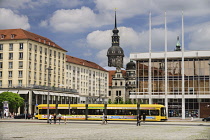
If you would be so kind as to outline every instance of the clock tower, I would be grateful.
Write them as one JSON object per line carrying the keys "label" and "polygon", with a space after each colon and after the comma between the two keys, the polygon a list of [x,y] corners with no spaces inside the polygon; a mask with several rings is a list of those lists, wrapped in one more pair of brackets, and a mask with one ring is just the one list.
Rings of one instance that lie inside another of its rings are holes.
{"label": "clock tower", "polygon": [[119,32],[119,30],[117,28],[116,13],[116,10],[115,13],[115,28],[111,31],[113,32],[112,41],[112,46],[108,49],[107,53],[108,61],[108,66],[111,67],[115,67],[121,69],[119,68],[123,68],[123,61],[124,53],[123,49],[119,46],[119,42],[120,38],[118,34]]}

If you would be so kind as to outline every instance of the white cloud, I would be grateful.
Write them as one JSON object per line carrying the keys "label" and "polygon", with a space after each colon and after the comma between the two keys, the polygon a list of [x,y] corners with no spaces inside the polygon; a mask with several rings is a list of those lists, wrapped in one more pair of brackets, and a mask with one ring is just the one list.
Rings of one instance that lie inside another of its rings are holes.
{"label": "white cloud", "polygon": [[204,24],[192,32],[191,33],[190,38],[189,49],[194,50],[209,50],[210,46],[210,41],[209,37],[210,33],[210,23],[209,23],[205,25]]}
{"label": "white cloud", "polygon": [[99,63],[98,64],[103,67],[108,65],[108,59],[106,55],[107,55],[107,49],[103,49],[101,50],[97,53],[96,58],[97,58]]}
{"label": "white cloud", "polygon": [[28,18],[27,16],[15,14],[12,10],[3,8],[0,8],[0,20],[1,18],[0,23],[0,28],[5,29],[19,28],[26,29],[24,30],[30,29],[30,24],[28,22]]}
{"label": "white cloud", "polygon": [[30,0],[17,0],[19,1],[14,3],[14,0],[1,0],[0,3],[1,7],[14,8],[27,8],[25,7],[29,8],[27,7],[29,6],[25,6],[32,1]]}
{"label": "white cloud", "polygon": [[[44,21],[42,21],[41,25],[48,25],[54,29],[55,31],[64,32],[82,32],[84,29],[89,28],[96,26],[94,22],[96,19],[94,12],[89,8],[85,7],[80,8],[82,9],[64,10],[65,9],[58,10],[54,12],[52,17],[48,20]],[[49,24],[46,24],[47,23]]]}
{"label": "white cloud", "polygon": [[1,8],[2,7],[12,8],[17,9],[29,9],[34,8],[43,7],[47,5],[47,6],[51,6],[50,5],[54,7],[65,8],[70,8],[75,7],[82,4],[83,2],[79,0],[35,0],[37,1],[31,0],[17,0],[19,1],[14,4],[14,0],[4,0],[0,1]]}
{"label": "white cloud", "polygon": [[[129,49],[129,51],[136,51],[143,52],[148,51],[149,37],[149,32],[147,31],[137,32],[131,28],[121,27],[119,27],[120,45],[123,49]],[[111,48],[111,40],[112,32],[111,30],[101,31],[97,30],[87,35],[87,39],[86,37],[87,42],[87,46],[97,49],[107,49],[107,51],[110,46]],[[155,51],[160,51],[164,50],[164,39],[165,41],[164,29],[162,28],[156,28],[152,29],[152,49]],[[168,46],[169,50],[173,50],[175,47],[177,35],[179,35],[179,33],[178,31],[174,31],[168,30],[167,35],[168,33],[167,39],[168,37]]]}
{"label": "white cloud", "polygon": [[110,30],[102,31],[96,30],[98,31],[94,31],[88,34],[86,39],[87,41],[88,46],[92,48],[99,49],[103,49],[111,47],[111,41],[112,31]]}

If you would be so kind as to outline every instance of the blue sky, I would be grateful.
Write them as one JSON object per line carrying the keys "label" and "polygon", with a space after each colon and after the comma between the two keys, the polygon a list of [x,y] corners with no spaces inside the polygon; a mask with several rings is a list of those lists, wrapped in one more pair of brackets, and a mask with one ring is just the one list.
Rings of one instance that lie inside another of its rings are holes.
{"label": "blue sky", "polygon": [[120,40],[120,45],[124,50],[125,55],[124,60],[124,65],[128,62],[130,53],[139,52],[148,52],[149,39],[148,30],[149,19],[148,19],[150,10],[152,13],[152,52],[164,51],[164,16],[165,10],[167,15],[168,39],[168,51],[173,51],[175,48],[177,36],[181,36],[181,14],[183,9],[184,15],[185,39],[185,50],[210,50],[210,0],[129,0],[0,0],[0,29],[10,29],[21,28],[45,37],[50,39],[60,46],[67,50],[67,54],[73,56],[95,62],[103,67],[107,67],[107,51],[111,44],[112,29],[114,28],[114,9],[117,8],[117,25],[119,30]]}

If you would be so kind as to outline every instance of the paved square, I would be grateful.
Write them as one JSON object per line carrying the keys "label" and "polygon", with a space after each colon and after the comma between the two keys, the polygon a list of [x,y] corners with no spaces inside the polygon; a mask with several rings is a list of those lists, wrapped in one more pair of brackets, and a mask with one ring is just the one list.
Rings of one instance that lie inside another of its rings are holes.
{"label": "paved square", "polygon": [[115,140],[119,139],[130,140],[153,140],[151,139],[158,140],[194,140],[199,139],[206,140],[210,140],[210,123],[193,123],[189,122],[187,123],[177,122],[173,123],[169,122],[147,122],[137,127],[135,122],[124,122],[120,121],[116,122],[116,121],[111,122],[107,125],[101,125],[101,121],[73,121],[65,125],[64,123],[58,124],[46,124],[45,121],[35,122],[28,120],[29,121],[5,122],[0,122],[0,139],[3,140],[19,139],[24,140],[42,139],[46,140],[51,139],[57,139],[62,140],[66,139],[81,140]]}

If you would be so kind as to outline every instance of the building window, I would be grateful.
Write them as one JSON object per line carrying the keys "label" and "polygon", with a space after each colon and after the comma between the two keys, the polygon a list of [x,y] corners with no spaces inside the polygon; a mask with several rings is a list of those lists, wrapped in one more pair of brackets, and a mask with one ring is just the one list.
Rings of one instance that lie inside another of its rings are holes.
{"label": "building window", "polygon": [[119,91],[119,96],[121,96],[121,91]]}
{"label": "building window", "polygon": [[42,47],[40,47],[40,53],[42,53]]}
{"label": "building window", "polygon": [[4,39],[5,35],[2,34],[1,37],[1,39]]}
{"label": "building window", "polygon": [[34,46],[35,52],[36,54],[37,51],[37,45]]}
{"label": "building window", "polygon": [[118,91],[116,91],[116,96],[118,96]]}
{"label": "building window", "polygon": [[122,86],[122,82],[120,82],[121,87]]}
{"label": "building window", "polygon": [[19,55],[19,59],[23,59],[23,52],[20,52]]}
{"label": "building window", "polygon": [[32,49],[32,44],[29,44],[29,51],[33,50]]}
{"label": "building window", "polygon": [[8,87],[12,87],[12,80],[8,80]]}
{"label": "building window", "polygon": [[117,86],[117,82],[115,82],[115,86]]}
{"label": "building window", "polygon": [[58,57],[60,60],[60,52],[58,52]]}
{"label": "building window", "polygon": [[0,80],[0,87],[2,87],[2,80]]}
{"label": "building window", "polygon": [[54,57],[56,57],[56,51],[54,51]]}
{"label": "building window", "polygon": [[3,62],[0,62],[0,68],[3,68]]}
{"label": "building window", "polygon": [[47,55],[47,48],[45,48],[45,55]]}
{"label": "building window", "polygon": [[111,96],[111,91],[109,91],[109,96]]}
{"label": "building window", "polygon": [[11,42],[9,45],[9,50],[12,51],[13,49],[13,44]]}
{"label": "building window", "polygon": [[18,77],[21,78],[22,78],[23,72],[24,71],[19,71],[18,73]]}
{"label": "building window", "polygon": [[18,86],[22,86],[22,80],[18,80]]}
{"label": "building window", "polygon": [[12,60],[13,58],[13,53],[9,53],[9,60]]}
{"label": "building window", "polygon": [[34,59],[35,63],[37,60],[37,54],[35,54]]}
{"label": "building window", "polygon": [[11,39],[14,39],[15,35],[16,34],[11,34]]}
{"label": "building window", "polygon": [[0,59],[3,59],[3,53],[0,53]]}
{"label": "building window", "polygon": [[50,50],[50,58],[52,55],[52,50]]}
{"label": "building window", "polygon": [[12,71],[10,71],[8,73],[10,79],[12,76]]}
{"label": "building window", "polygon": [[3,50],[3,44],[0,44],[0,50]]}
{"label": "building window", "polygon": [[9,62],[9,69],[12,69],[13,67],[13,62]]}
{"label": "building window", "polygon": [[21,61],[19,61],[19,68],[23,68],[23,62]]}
{"label": "building window", "polygon": [[1,70],[0,72],[0,78],[2,78],[2,76],[3,72]]}
{"label": "building window", "polygon": [[19,49],[22,50],[23,50],[23,43],[20,43],[19,45]]}

